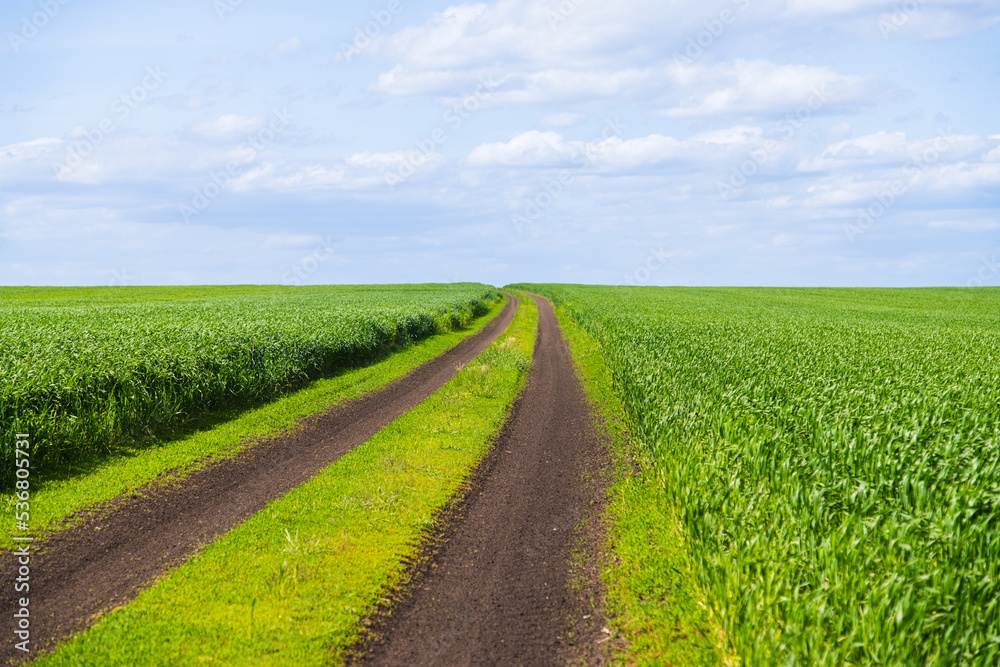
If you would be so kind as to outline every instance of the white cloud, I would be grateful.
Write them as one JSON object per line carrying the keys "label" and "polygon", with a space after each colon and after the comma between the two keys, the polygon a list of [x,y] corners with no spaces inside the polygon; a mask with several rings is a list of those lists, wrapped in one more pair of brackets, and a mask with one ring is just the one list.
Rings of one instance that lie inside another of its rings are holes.
{"label": "white cloud", "polygon": [[[769,116],[809,104],[811,114],[851,111],[872,106],[884,87],[871,77],[840,74],[828,68],[799,65],[784,65],[764,60],[738,61],[714,65],[695,64],[691,66],[669,64],[642,69],[599,70],[546,69],[500,73],[483,70],[474,72],[481,79],[490,75],[497,84],[488,101],[490,105],[536,105],[597,100],[611,101],[636,100],[672,119],[718,116]],[[373,90],[394,95],[437,95],[452,103],[458,100],[451,93],[470,94],[479,81],[464,83],[469,73],[454,71],[410,71],[399,65],[381,75],[372,86]],[[557,119],[574,118],[575,114],[565,114]]]}
{"label": "white cloud", "polygon": [[936,40],[955,37],[985,30],[1000,21],[1000,10],[992,0],[913,0],[909,2],[890,3],[883,0],[840,0],[833,2],[826,0],[788,0],[786,10],[782,13],[786,18],[803,20],[840,21],[845,27],[856,32],[876,34],[885,39],[904,34],[927,40]]}
{"label": "white cloud", "polygon": [[[517,0],[500,0],[494,3],[458,4],[436,13],[424,23],[378,39],[372,52],[394,64],[369,86],[376,92],[398,96],[432,95],[448,99],[468,93],[482,75],[490,75],[504,81],[493,103],[527,105],[590,100],[630,99],[649,103],[671,118],[696,118],[718,115],[760,116],[795,107],[808,100],[816,89],[830,94],[820,113],[852,112],[873,106],[888,93],[888,84],[868,75],[836,72],[830,68],[738,58],[729,60],[745,38],[751,44],[764,33],[779,41],[783,35],[795,40],[813,25],[828,31],[835,26],[881,40],[875,25],[888,5],[882,0],[762,0],[758,2],[711,1],[697,8],[651,0],[623,0],[612,4],[575,1],[548,4]],[[984,28],[1000,19],[996,3],[953,0],[944,7],[925,5],[905,19],[905,28],[930,39]],[[705,31],[706,21],[715,20],[725,9],[735,17],[713,34],[701,60],[686,68],[668,67],[689,40]]]}
{"label": "white cloud", "polygon": [[194,132],[210,139],[229,140],[239,137],[243,137],[262,128],[267,120],[264,116],[248,117],[235,114],[226,114],[212,121],[196,124],[191,128]]}
{"label": "white cloud", "polygon": [[47,160],[53,160],[57,155],[63,143],[59,138],[40,138],[32,140],[0,147],[0,172],[5,178],[14,177],[27,167],[35,167]]}
{"label": "white cloud", "polygon": [[819,155],[799,163],[798,170],[803,172],[820,171],[849,165],[888,163],[901,164],[909,158],[908,147],[905,132],[889,132],[881,131],[877,133],[836,143],[828,147]]}
{"label": "white cloud", "polygon": [[298,37],[293,37],[281,43],[271,50],[269,54],[271,59],[299,51],[302,45]]}
{"label": "white cloud", "polygon": [[903,6],[910,7],[905,3],[893,5],[890,12],[883,8],[876,25],[883,36],[890,39],[896,36],[908,35],[926,40],[943,40],[980,32],[1000,23],[1000,12],[994,3],[980,3],[960,1],[954,2],[952,7],[946,7],[947,1],[939,1],[933,5],[926,1],[918,11],[907,11]]}
{"label": "white cloud", "polygon": [[828,68],[802,65],[783,65],[763,60],[751,61],[737,60],[733,62],[714,66],[695,65],[691,67],[676,67],[672,73],[675,83],[688,85],[684,97],[663,112],[667,117],[686,118],[720,115],[772,115],[806,105],[812,115],[849,109],[854,110],[871,105],[873,96],[882,88],[869,77],[839,74]]}
{"label": "white cloud", "polygon": [[440,168],[446,161],[444,157],[436,152],[426,156],[418,151],[396,151],[392,152],[365,152],[351,155],[339,161],[323,163],[295,164],[268,162],[261,163],[235,179],[229,188],[235,192],[246,192],[260,190],[295,192],[318,190],[341,190],[346,191],[367,190],[386,191],[394,177],[402,174],[401,182],[412,180],[419,182]]}
{"label": "white cloud", "polygon": [[992,135],[988,138],[995,142],[996,146],[987,152],[982,159],[985,161],[1000,161],[1000,135]]}
{"label": "white cloud", "polygon": [[883,11],[887,3],[882,0],[838,0],[834,3],[827,0],[787,0],[787,15],[801,15],[842,16],[867,11]]}
{"label": "white cloud", "polygon": [[952,161],[972,159],[978,162],[981,154],[986,162],[990,154],[989,149],[996,141],[985,137],[965,135],[952,135],[944,130],[935,138],[908,142],[905,132],[889,132],[883,131],[833,144],[822,151],[819,156],[814,156],[800,162],[797,169],[802,172],[813,172],[864,166],[871,168],[881,166],[900,167],[913,161],[918,165],[933,164],[943,159]]}
{"label": "white cloud", "polygon": [[667,164],[704,165],[731,159],[761,135],[762,129],[738,126],[730,129],[699,134],[682,141],[670,136],[656,134],[630,139],[613,136],[588,142],[568,140],[556,132],[529,131],[513,137],[510,141],[483,144],[473,149],[465,159],[465,165],[473,168],[518,167],[545,168],[574,166],[600,172],[621,172]]}
{"label": "white cloud", "polygon": [[978,190],[994,190],[1000,186],[1000,163],[990,163],[972,164],[965,162],[960,162],[953,164],[946,164],[928,171],[921,185],[937,192],[950,193]]}
{"label": "white cloud", "polygon": [[475,167],[506,166],[553,166],[569,164],[574,154],[578,154],[582,146],[582,142],[571,143],[566,141],[559,133],[551,132],[528,131],[515,137],[508,142],[500,142],[480,145],[471,151],[465,161],[468,166]]}

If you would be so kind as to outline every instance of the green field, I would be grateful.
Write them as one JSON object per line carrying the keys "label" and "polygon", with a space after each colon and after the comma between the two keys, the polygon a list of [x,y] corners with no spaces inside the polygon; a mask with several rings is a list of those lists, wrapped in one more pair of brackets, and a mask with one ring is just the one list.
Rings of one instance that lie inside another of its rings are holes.
{"label": "green field", "polygon": [[[556,301],[563,319],[580,327],[576,350],[587,337],[598,348],[626,418],[638,483],[619,484],[610,511],[616,526],[613,545],[622,564],[609,572],[609,601],[630,644],[621,658],[628,662],[699,664],[716,662],[797,665],[890,664],[998,664],[1000,660],[1000,290],[931,289],[891,290],[617,288],[549,285],[521,285]],[[666,655],[675,642],[688,643],[686,653]]]}
{"label": "green field", "polygon": [[[604,421],[614,455],[616,478],[609,491],[605,600],[620,665],[1000,665],[1000,289],[885,289],[635,288],[566,285],[518,285],[553,301],[588,392]],[[32,434],[32,526],[44,536],[84,509],[139,489],[150,480],[177,480],[215,457],[230,456],[256,439],[295,429],[302,419],[391,382],[472,334],[500,312],[499,290],[480,284],[394,286],[67,289],[0,288],[3,429],[4,485],[11,486],[13,433]],[[342,660],[362,635],[364,619],[402,584],[436,518],[486,453],[526,379],[538,317],[526,295],[511,328],[435,395],[297,489],[288,493],[42,661],[52,664],[266,664],[320,664]],[[6,493],[0,535],[13,534],[13,494]]]}
{"label": "green field", "polygon": [[351,647],[363,636],[363,621],[404,583],[443,507],[462,489],[467,478],[487,453],[525,381],[534,344],[538,312],[527,299],[508,330],[434,395],[298,488],[268,506],[139,595],[135,601],[106,615],[99,623],[36,661],[40,665],[193,665],[206,664],[269,665],[340,665]]}
{"label": "green field", "polygon": [[500,295],[494,288],[478,284],[394,286],[130,288],[0,288],[0,350],[0,395],[2,487],[12,486],[14,433],[31,433],[33,474],[71,470],[74,465],[98,460],[119,449],[141,444],[159,431],[222,410],[259,404],[298,388],[311,379],[368,364],[408,344],[468,323],[472,318],[484,314]]}

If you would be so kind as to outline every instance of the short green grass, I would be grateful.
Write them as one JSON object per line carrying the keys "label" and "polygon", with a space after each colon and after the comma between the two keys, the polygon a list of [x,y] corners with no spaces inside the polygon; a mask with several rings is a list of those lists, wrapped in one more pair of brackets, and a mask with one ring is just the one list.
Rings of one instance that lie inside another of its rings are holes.
{"label": "short green grass", "polygon": [[439,510],[460,490],[464,481],[485,454],[527,377],[537,324],[537,310],[525,299],[510,329],[436,394],[302,486],[273,503],[140,595],[134,602],[108,615],[98,624],[37,661],[41,665],[197,665],[206,664],[257,665],[325,665],[343,661],[347,649],[361,636],[362,621],[406,578],[408,560],[415,557]]}
{"label": "short green grass", "polygon": [[596,340],[573,321],[563,308],[557,308],[556,313],[575,360],[588,397],[594,406],[612,443],[615,480],[609,491],[605,518],[609,529],[606,547],[610,555],[603,572],[605,587],[605,607],[619,649],[613,657],[618,664],[697,666],[718,664],[724,660],[718,628],[711,623],[684,547],[682,530],[675,513],[671,511],[660,486],[649,474],[654,468],[638,443],[632,442],[626,426],[627,420],[621,401],[615,393],[613,379]]}
{"label": "short green grass", "polygon": [[[502,311],[505,300],[498,303],[485,315],[475,320],[467,327],[440,334],[411,345],[373,365],[347,371],[333,377],[316,380],[301,390],[254,409],[225,411],[197,421],[144,447],[125,448],[114,457],[68,471],[54,479],[36,476],[33,480],[31,525],[37,536],[70,525],[66,518],[95,505],[138,490],[152,480],[163,481],[180,478],[202,467],[210,460],[235,455],[249,442],[293,430],[302,419],[332,406],[382,387],[442,353],[481,329]],[[9,545],[14,529],[14,499],[12,494],[4,494],[0,509],[0,544]]]}

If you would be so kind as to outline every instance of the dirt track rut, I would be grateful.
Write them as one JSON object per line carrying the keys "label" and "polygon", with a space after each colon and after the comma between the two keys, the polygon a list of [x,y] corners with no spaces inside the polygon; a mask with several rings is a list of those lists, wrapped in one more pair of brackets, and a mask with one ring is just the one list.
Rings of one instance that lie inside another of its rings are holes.
{"label": "dirt track rut", "polygon": [[604,497],[607,458],[596,433],[589,408],[549,301],[536,297],[539,310],[539,333],[528,383],[491,456],[480,469],[460,512],[424,574],[418,577],[411,594],[392,613],[379,632],[382,640],[362,649],[361,661],[370,665],[552,665],[578,659],[592,665],[601,662],[601,610],[586,608],[585,592],[599,589],[592,561],[589,582],[578,582],[572,564],[573,550],[590,541],[591,553],[599,542],[599,517]]}
{"label": "dirt track rut", "polygon": [[[292,490],[430,396],[487,347],[512,322],[518,303],[512,296],[501,313],[481,331],[387,387],[308,419],[303,429],[250,447],[236,457],[213,463],[175,485],[151,487],[141,496],[119,498],[87,516],[80,525],[57,533],[35,545],[31,560],[31,655],[86,627],[101,613],[129,601],[159,575],[188,558],[197,548],[218,538],[280,496]],[[9,552],[0,558],[5,591],[0,598],[0,615],[10,624],[15,607],[14,581],[18,564]],[[24,655],[15,649],[12,632],[5,632],[0,648],[0,659],[15,660]]]}

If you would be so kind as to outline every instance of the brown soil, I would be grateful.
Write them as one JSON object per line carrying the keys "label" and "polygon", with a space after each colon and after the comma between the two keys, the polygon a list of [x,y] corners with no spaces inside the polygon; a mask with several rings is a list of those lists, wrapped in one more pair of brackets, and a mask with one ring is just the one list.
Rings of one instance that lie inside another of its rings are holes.
{"label": "brown soil", "polygon": [[471,487],[437,544],[439,549],[414,576],[409,595],[387,617],[374,620],[375,639],[359,650],[359,660],[370,665],[547,665],[572,663],[603,664],[605,641],[596,555],[601,549],[600,519],[609,468],[607,455],[593,427],[593,418],[550,303],[535,297],[539,310],[539,333],[528,383],[492,453],[478,470]]}
{"label": "brown soil", "polygon": [[[437,391],[511,324],[518,302],[511,296],[503,311],[481,331],[386,387],[306,420],[297,431],[249,447],[233,458],[217,461],[173,484],[151,484],[141,494],[119,498],[85,514],[81,523],[52,535],[32,548],[30,569],[31,656],[93,623],[102,614],[130,600],[161,575],[278,498],[303,483]],[[0,659],[15,660],[26,656],[15,648],[11,625],[15,606],[14,583],[17,561],[9,552],[0,557],[3,587],[0,597],[0,617],[7,619],[0,644]]]}

